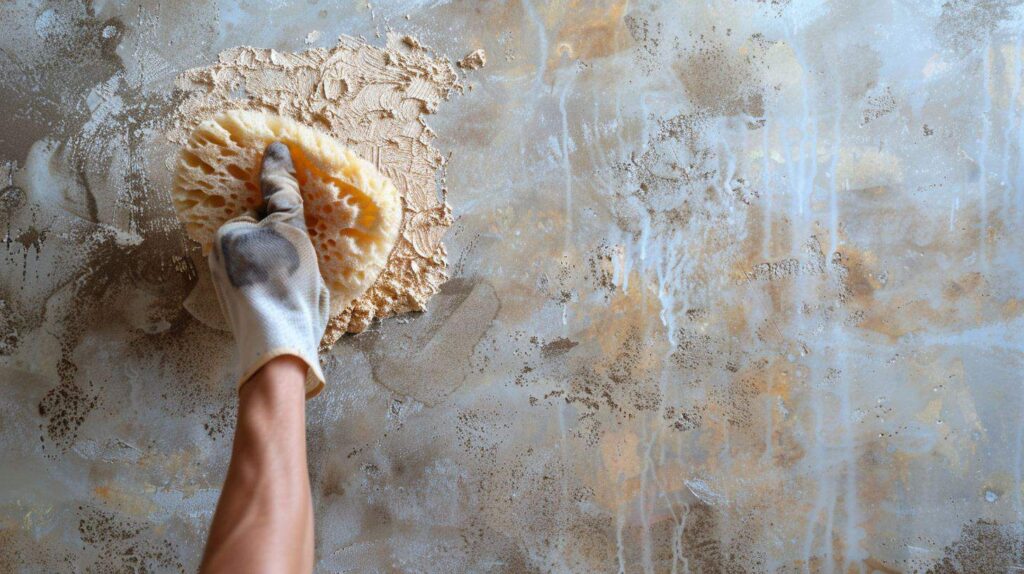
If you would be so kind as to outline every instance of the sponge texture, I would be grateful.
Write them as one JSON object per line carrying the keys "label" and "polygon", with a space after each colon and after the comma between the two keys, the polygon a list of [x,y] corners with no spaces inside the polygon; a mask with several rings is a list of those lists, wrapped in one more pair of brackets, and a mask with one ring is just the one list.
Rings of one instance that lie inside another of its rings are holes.
{"label": "sponge texture", "polygon": [[263,151],[270,142],[282,141],[291,152],[304,202],[305,219],[323,278],[331,294],[331,316],[341,313],[357,298],[370,288],[384,267],[398,236],[402,218],[401,197],[392,182],[372,165],[325,134],[292,120],[266,113],[236,110],[223,113],[199,124],[178,156],[172,196],[175,208],[190,237],[202,245],[204,254],[208,253],[217,230],[225,221],[244,214],[254,214],[262,201],[259,186],[259,172]]}

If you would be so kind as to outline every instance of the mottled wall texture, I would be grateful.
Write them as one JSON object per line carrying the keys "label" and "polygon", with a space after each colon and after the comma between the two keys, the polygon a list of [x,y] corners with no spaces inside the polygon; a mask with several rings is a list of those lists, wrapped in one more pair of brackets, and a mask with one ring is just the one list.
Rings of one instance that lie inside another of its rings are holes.
{"label": "mottled wall texture", "polygon": [[323,359],[330,385],[307,405],[319,572],[935,572],[998,573],[1024,570],[1024,255],[1024,7],[1010,0],[905,0],[457,1],[139,2],[3,2],[0,17],[0,572],[189,572],[195,569],[226,466],[236,411],[231,335],[209,329],[181,308],[202,263],[175,217],[169,196],[170,116],[183,97],[173,80],[187,69],[215,64],[218,53],[242,44],[288,52],[333,45],[342,33],[382,47],[389,32],[415,37],[438,58],[455,60],[480,47],[489,55],[484,69],[459,71],[461,88],[423,118],[445,162],[434,181],[453,209],[447,237],[450,279],[422,313],[377,320],[363,333],[345,336]]}

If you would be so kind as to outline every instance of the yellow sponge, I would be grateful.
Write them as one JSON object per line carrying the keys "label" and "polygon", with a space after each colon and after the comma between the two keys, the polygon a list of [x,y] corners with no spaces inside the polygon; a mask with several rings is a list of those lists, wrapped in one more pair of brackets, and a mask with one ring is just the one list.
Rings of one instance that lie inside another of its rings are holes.
{"label": "yellow sponge", "polygon": [[373,166],[326,134],[289,119],[267,113],[233,110],[213,117],[197,127],[179,155],[172,193],[174,206],[190,237],[202,245],[204,254],[208,253],[217,229],[232,217],[253,212],[262,202],[259,186],[259,171],[264,147],[274,141],[281,141],[290,148],[304,202],[305,217],[311,240],[316,250],[321,273],[331,294],[331,315],[340,313],[369,288],[383,269],[398,236],[402,217],[401,198],[393,183]]}

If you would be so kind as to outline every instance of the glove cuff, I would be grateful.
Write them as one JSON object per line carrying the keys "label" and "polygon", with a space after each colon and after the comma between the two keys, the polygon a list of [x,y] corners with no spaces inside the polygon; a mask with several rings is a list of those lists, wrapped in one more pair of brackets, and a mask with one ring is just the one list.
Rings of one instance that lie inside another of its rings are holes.
{"label": "glove cuff", "polygon": [[236,390],[240,391],[242,386],[253,377],[257,371],[274,358],[288,355],[297,357],[307,364],[307,370],[305,380],[305,396],[307,400],[314,397],[322,391],[325,385],[325,379],[316,353],[310,353],[304,350],[288,347],[277,347],[265,351],[245,362],[242,373],[236,385]]}

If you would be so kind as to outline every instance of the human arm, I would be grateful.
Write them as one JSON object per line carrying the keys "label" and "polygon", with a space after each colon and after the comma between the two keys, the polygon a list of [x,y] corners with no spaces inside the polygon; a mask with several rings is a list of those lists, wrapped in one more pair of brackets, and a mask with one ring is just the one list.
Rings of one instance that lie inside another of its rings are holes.
{"label": "human arm", "polygon": [[229,468],[210,530],[201,569],[202,573],[239,572],[256,573],[311,572],[313,567],[313,514],[305,446],[305,363],[293,356],[284,355],[267,362],[240,390],[238,416]]}
{"label": "human arm", "polygon": [[276,142],[265,149],[260,176],[263,204],[258,213],[237,218],[219,228],[208,260],[219,303],[235,337],[239,359],[239,409],[231,460],[206,547],[200,572],[211,574],[226,572],[311,572],[313,561],[313,518],[305,446],[304,399],[317,393],[325,383],[316,352],[328,320],[329,298],[305,224],[302,199],[288,147]]}

